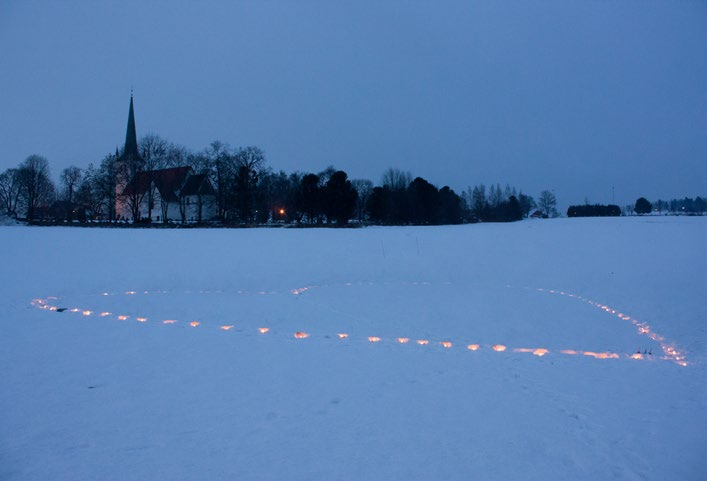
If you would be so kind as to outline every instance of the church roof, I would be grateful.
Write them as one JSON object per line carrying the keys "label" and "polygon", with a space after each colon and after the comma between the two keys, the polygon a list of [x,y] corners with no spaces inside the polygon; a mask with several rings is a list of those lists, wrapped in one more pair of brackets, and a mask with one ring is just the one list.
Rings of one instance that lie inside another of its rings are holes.
{"label": "church roof", "polygon": [[191,167],[177,167],[164,169],[138,172],[132,182],[127,185],[122,195],[128,195],[137,194],[141,195],[146,193],[153,181],[163,200],[175,203],[178,199],[177,194],[184,184],[188,177],[190,179],[189,175],[192,171]]}
{"label": "church roof", "polygon": [[195,174],[190,176],[181,191],[181,195],[213,195],[215,192],[206,174]]}

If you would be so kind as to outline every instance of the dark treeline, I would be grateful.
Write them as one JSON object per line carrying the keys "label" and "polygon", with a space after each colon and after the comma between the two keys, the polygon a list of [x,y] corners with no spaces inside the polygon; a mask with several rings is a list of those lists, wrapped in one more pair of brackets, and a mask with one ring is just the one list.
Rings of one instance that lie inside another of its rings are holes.
{"label": "dark treeline", "polygon": [[567,213],[567,217],[598,217],[621,216],[621,208],[617,205],[604,205],[596,204],[594,205],[573,205],[568,208]]}
{"label": "dark treeline", "polygon": [[[61,170],[57,185],[52,181],[49,163],[44,157],[32,155],[19,165],[0,174],[0,202],[5,215],[30,220],[153,223],[218,223],[226,225],[259,225],[271,223],[337,226],[356,223],[434,225],[473,222],[504,222],[520,220],[533,212],[542,217],[556,216],[556,200],[551,192],[545,190],[537,201],[509,186],[491,185],[488,190],[483,184],[470,188],[460,196],[447,186],[439,188],[421,177],[412,178],[411,173],[392,168],[385,170],[379,186],[367,179],[349,179],[346,172],[330,167],[318,173],[275,171],[267,166],[263,151],[257,147],[231,147],[218,141],[201,151],[194,152],[149,133],[136,143],[140,155],[125,162],[124,150],[119,149],[84,169],[74,166]],[[176,188],[174,178],[180,175],[183,180]]]}

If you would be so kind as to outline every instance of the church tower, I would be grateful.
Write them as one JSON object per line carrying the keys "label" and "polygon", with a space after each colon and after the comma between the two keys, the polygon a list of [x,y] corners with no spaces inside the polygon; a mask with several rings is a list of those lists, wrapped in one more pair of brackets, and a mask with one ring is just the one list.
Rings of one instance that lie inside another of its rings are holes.
{"label": "church tower", "polygon": [[127,126],[124,149],[122,153],[117,160],[116,207],[116,214],[124,218],[131,216],[132,212],[128,205],[135,202],[128,202],[135,199],[128,199],[125,192],[129,182],[133,181],[134,177],[142,168],[144,161],[139,153],[135,123],[134,106],[132,91],[131,93]]}

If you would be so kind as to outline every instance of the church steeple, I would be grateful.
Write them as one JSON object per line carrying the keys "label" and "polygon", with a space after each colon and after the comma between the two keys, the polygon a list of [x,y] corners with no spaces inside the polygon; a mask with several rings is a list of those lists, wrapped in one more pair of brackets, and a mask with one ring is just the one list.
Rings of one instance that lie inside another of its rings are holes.
{"label": "church steeple", "polygon": [[138,148],[136,131],[134,113],[133,98],[132,91],[131,93],[129,111],[124,152],[124,158],[132,157],[134,159],[140,159]]}

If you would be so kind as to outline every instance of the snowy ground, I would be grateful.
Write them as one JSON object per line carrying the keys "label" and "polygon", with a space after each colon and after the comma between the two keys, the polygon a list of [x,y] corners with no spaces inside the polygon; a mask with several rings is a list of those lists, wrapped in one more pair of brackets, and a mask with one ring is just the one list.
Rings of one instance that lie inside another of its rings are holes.
{"label": "snowy ground", "polygon": [[[0,294],[0,480],[342,480],[444,479],[701,480],[707,477],[706,361],[707,218],[650,218],[532,220],[506,225],[346,229],[149,230],[1,227],[2,287]],[[637,349],[654,353],[632,360]]]}

